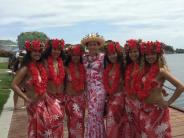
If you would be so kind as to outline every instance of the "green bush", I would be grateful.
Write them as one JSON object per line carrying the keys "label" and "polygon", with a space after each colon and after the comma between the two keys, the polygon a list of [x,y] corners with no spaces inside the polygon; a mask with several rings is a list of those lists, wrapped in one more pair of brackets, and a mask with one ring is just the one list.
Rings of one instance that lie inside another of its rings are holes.
{"label": "green bush", "polygon": [[19,35],[18,36],[18,40],[17,38],[18,42],[19,49],[24,49],[24,44],[26,40],[31,40],[29,41],[34,40],[39,40],[44,42],[48,39],[47,35],[41,32],[24,32]]}

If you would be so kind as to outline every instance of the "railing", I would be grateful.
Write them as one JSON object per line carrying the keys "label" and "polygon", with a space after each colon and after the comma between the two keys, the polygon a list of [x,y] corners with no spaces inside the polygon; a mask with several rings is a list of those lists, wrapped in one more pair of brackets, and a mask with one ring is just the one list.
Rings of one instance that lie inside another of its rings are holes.
{"label": "railing", "polygon": [[[168,107],[170,107],[184,113],[184,108],[181,108],[184,107],[184,103],[183,106],[181,107],[177,106],[176,103],[176,101],[171,105]],[[173,94],[175,90],[175,89],[169,86],[166,85],[162,86],[168,90],[170,91],[168,93],[170,97],[172,93]],[[182,97],[179,99],[176,100],[182,101],[184,101],[184,98]],[[169,98],[169,97],[168,96],[168,98]]]}

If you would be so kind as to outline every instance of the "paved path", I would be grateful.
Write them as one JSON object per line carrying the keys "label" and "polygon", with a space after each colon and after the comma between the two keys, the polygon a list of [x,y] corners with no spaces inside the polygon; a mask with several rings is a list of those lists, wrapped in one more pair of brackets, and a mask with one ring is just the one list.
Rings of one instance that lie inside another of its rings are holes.
{"label": "paved path", "polygon": [[9,129],[10,128],[11,120],[13,112],[13,93],[11,90],[9,98],[4,106],[4,108],[0,116],[0,130],[1,130],[0,134],[0,138],[7,138]]}
{"label": "paved path", "polygon": [[[27,138],[27,113],[25,107],[24,109],[22,108],[18,109],[20,110],[15,110],[13,113],[11,121],[11,124],[9,128],[8,138]],[[66,122],[66,117],[65,115],[64,127],[65,126],[64,131],[64,135],[65,137],[63,138],[68,138],[68,134]],[[18,106],[22,106],[23,105],[23,101],[20,97],[19,99]],[[5,138],[7,137],[2,137]],[[1,135],[0,137],[1,138]]]}
{"label": "paved path", "polygon": [[[13,91],[12,93],[11,91],[10,96],[1,115],[0,120],[0,130],[1,130],[0,134],[0,138],[26,138],[27,136],[27,118],[26,109],[20,109],[15,111],[11,110],[13,109]],[[172,128],[172,132],[173,138],[184,138],[184,112],[171,108],[170,109],[170,113]],[[65,125],[64,132],[64,138],[67,138],[68,135],[66,123],[66,118],[65,116],[64,127]],[[18,102],[19,106],[21,106],[23,105],[23,101],[20,97]]]}
{"label": "paved path", "polygon": [[[19,110],[13,113],[12,121],[9,132],[8,138],[25,138],[27,137],[26,132],[27,132],[26,128],[27,122],[26,123],[27,118],[26,115],[26,111],[24,110]],[[184,138],[184,112],[183,112],[170,108],[170,112],[172,128],[172,132],[173,138]],[[67,133],[66,121],[66,117],[65,119],[65,129],[64,138],[67,138],[68,132]]]}

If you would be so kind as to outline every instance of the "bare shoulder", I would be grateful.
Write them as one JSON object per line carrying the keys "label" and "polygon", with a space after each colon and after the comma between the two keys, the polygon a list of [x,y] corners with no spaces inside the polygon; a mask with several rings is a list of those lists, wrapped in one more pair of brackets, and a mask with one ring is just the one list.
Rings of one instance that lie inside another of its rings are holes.
{"label": "bare shoulder", "polygon": [[18,84],[22,82],[27,75],[28,73],[28,67],[27,66],[23,66],[17,73],[12,83],[12,84],[16,84],[14,83]]}
{"label": "bare shoulder", "polygon": [[167,69],[163,68],[160,68],[159,73],[161,76],[169,75],[170,73]]}
{"label": "bare shoulder", "polygon": [[28,67],[27,66],[23,66],[18,72],[17,74],[24,74],[28,72]]}

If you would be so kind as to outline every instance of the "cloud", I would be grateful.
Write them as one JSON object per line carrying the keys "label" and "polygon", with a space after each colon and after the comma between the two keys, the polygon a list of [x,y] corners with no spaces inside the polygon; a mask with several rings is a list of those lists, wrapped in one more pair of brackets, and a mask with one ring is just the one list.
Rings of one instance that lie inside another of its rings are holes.
{"label": "cloud", "polygon": [[159,37],[169,42],[178,39],[179,43],[182,37],[184,40],[184,34],[182,30],[184,29],[184,7],[183,9],[184,1],[182,0],[157,0],[153,1],[147,0],[108,0],[55,0],[52,1],[48,0],[32,0],[28,1],[22,0],[2,0],[0,7],[0,19],[1,17],[0,27],[4,27],[8,29],[9,26],[19,26],[20,31],[35,30],[58,27],[74,27],[79,26],[83,23],[94,22],[103,22],[107,24],[112,27],[117,27],[116,32],[110,32],[107,36],[111,35],[113,39],[114,37],[119,38],[122,36],[118,36],[123,32],[124,36],[128,37],[129,36],[136,37],[143,36],[144,38],[153,39]]}

